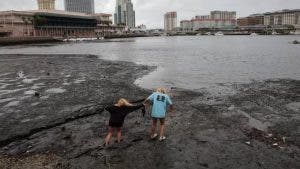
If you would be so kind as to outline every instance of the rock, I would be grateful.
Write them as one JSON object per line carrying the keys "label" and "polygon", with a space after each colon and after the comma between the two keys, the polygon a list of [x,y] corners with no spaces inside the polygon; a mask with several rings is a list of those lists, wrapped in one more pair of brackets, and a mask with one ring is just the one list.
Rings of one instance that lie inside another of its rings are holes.
{"label": "rock", "polygon": [[300,44],[300,42],[296,40],[295,40],[291,43],[296,44]]}
{"label": "rock", "polygon": [[40,93],[39,92],[35,92],[34,95],[36,97],[40,97]]}

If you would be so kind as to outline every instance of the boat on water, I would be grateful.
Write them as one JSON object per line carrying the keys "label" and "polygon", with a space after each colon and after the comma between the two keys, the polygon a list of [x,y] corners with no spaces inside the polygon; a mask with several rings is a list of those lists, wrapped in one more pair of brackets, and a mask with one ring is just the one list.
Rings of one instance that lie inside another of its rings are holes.
{"label": "boat on water", "polygon": [[257,36],[259,34],[255,33],[252,33],[249,35],[253,36]]}
{"label": "boat on water", "polygon": [[223,36],[224,35],[223,32],[219,32],[221,31],[217,32],[216,31],[215,36]]}

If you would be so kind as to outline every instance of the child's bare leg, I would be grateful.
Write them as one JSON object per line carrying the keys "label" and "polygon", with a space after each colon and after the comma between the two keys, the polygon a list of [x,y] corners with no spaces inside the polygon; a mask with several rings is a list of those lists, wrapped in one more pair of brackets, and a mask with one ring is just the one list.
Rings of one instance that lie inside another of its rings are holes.
{"label": "child's bare leg", "polygon": [[111,127],[109,127],[107,137],[106,135],[105,141],[105,145],[108,145],[110,142],[113,134],[113,130],[115,130]]}
{"label": "child's bare leg", "polygon": [[156,131],[157,121],[157,119],[153,118],[152,122],[151,131],[150,130],[151,137],[153,137]]}
{"label": "child's bare leg", "polygon": [[160,137],[163,137],[164,136],[165,126],[165,119],[160,119]]}
{"label": "child's bare leg", "polygon": [[116,128],[117,132],[117,140],[119,144],[122,140],[122,137],[121,128]]}

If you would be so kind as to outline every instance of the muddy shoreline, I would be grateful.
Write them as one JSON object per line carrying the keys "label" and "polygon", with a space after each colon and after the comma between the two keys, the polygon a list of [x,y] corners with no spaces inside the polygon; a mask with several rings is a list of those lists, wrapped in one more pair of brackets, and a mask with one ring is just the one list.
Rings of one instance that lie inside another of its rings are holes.
{"label": "muddy shoreline", "polygon": [[154,70],[154,68],[127,62],[115,62],[102,60],[92,55],[0,55],[0,168],[68,168],[72,169],[117,168],[159,168],[163,169],[170,168],[258,168],[295,169],[300,167],[299,141],[300,137],[300,81],[288,79],[275,79],[263,81],[254,81],[248,84],[233,84],[229,86],[224,86],[235,92],[225,95],[222,90],[215,89],[214,94],[204,88],[200,93],[176,88],[171,88],[170,93],[176,106],[176,115],[167,119],[167,140],[161,143],[149,140],[148,132],[150,123],[149,113],[143,118],[140,112],[133,113],[127,118],[124,128],[124,141],[121,145],[115,144],[108,147],[102,147],[103,139],[107,130],[108,113],[102,109],[122,96],[131,100],[145,98],[151,91],[137,87],[132,83],[138,78]]}

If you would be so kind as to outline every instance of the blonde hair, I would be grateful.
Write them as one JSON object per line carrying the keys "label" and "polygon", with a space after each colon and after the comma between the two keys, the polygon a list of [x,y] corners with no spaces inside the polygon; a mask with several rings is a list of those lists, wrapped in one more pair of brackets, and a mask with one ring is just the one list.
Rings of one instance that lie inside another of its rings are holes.
{"label": "blonde hair", "polygon": [[130,103],[129,102],[129,101],[123,98],[120,98],[122,99],[118,99],[120,100],[114,105],[119,107],[126,106],[134,106]]}
{"label": "blonde hair", "polygon": [[156,92],[157,90],[157,92],[165,94],[166,93],[166,89],[162,87],[158,87],[160,88],[157,88]]}

